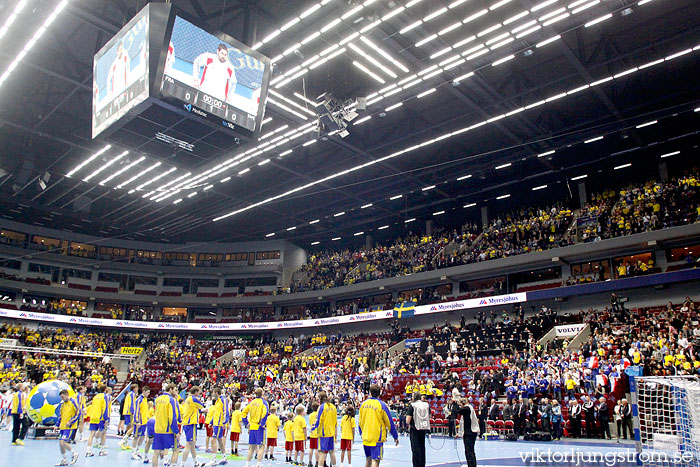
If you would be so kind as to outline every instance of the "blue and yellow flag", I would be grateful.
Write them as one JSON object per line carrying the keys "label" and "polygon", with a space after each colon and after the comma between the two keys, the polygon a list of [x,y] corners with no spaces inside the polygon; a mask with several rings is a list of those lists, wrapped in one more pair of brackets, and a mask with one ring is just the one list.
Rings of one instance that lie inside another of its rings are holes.
{"label": "blue and yellow flag", "polygon": [[394,314],[394,318],[409,318],[414,316],[415,310],[416,302],[411,301],[407,301],[396,305],[393,309]]}

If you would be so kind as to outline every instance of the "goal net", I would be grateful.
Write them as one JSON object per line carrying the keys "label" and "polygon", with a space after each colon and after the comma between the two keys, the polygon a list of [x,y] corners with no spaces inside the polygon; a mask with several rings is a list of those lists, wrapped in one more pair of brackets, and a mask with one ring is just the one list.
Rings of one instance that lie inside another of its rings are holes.
{"label": "goal net", "polygon": [[638,464],[647,467],[668,467],[675,466],[700,467],[700,379],[693,376],[678,376],[676,377],[637,377],[632,391],[633,409],[636,446],[638,454]]}

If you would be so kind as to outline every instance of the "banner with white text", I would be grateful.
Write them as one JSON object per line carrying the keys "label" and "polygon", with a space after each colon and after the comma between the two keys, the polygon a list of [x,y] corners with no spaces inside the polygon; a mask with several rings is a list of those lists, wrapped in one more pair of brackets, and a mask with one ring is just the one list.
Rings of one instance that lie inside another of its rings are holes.
{"label": "banner with white text", "polygon": [[[209,331],[238,331],[275,330],[305,328],[389,319],[394,319],[394,311],[390,309],[366,313],[325,318],[290,321],[243,323],[179,323],[92,318],[14,310],[0,308],[0,318],[6,318],[33,321],[39,321],[44,323],[95,326],[101,327],[158,330]],[[440,303],[438,304],[415,306],[415,316],[421,315],[505,305],[527,301],[527,296],[524,292],[520,293]]]}

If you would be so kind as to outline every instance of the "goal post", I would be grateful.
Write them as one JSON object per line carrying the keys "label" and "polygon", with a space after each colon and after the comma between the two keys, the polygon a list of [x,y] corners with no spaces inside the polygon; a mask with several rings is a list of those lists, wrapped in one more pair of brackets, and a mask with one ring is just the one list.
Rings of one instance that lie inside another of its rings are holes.
{"label": "goal post", "polygon": [[634,419],[634,433],[638,460],[637,464],[646,467],[670,467],[675,466],[700,467],[700,378],[692,376],[654,377],[637,376],[630,377],[632,401],[632,412]]}

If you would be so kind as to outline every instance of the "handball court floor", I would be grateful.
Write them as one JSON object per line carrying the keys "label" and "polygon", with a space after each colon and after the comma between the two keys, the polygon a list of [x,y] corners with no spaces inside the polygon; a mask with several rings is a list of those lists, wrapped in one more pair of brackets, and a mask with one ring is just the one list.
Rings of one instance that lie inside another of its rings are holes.
{"label": "handball court floor", "polygon": [[[479,466],[498,467],[526,466],[559,467],[607,466],[634,467],[636,463],[620,459],[621,452],[629,455],[634,452],[634,444],[628,441],[622,443],[587,440],[542,443],[534,442],[480,441],[476,443],[477,462]],[[25,439],[26,446],[11,446],[11,432],[0,431],[0,467],[51,467],[61,459],[57,440],[45,440]],[[426,453],[427,467],[466,467],[462,441],[434,435],[426,442]],[[119,448],[119,437],[108,434],[108,455],[103,457],[85,458],[86,443],[80,442],[73,446],[80,456],[76,466],[104,467],[143,467],[142,461],[130,461],[132,451]],[[382,467],[412,467],[410,443],[407,436],[401,435],[398,447],[391,441],[385,445]],[[352,467],[364,467],[364,460],[361,442],[356,435],[352,453]],[[204,452],[204,431],[199,429],[197,442],[198,450],[198,461],[209,462],[211,455]],[[284,461],[285,455],[278,446],[275,451],[276,462],[263,460],[262,467],[282,467],[288,465]],[[238,457],[228,456],[228,466],[245,466],[245,457]],[[242,441],[238,452],[245,456],[248,446]],[[285,445],[282,433],[277,444]],[[608,458],[590,458],[591,453]],[[192,466],[192,461],[188,458],[187,467]],[[111,426],[110,430],[113,434],[117,430]],[[609,462],[613,455],[616,461]],[[245,431],[241,438],[247,438]],[[305,459],[308,464],[308,451]]]}

